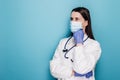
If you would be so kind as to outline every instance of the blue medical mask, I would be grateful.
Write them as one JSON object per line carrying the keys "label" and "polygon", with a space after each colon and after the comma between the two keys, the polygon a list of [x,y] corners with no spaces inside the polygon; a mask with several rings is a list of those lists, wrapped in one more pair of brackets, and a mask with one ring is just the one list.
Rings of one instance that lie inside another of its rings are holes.
{"label": "blue medical mask", "polygon": [[71,32],[75,32],[81,29],[82,29],[82,23],[81,22],[71,21],[71,25],[70,23],[71,28],[70,26]]}

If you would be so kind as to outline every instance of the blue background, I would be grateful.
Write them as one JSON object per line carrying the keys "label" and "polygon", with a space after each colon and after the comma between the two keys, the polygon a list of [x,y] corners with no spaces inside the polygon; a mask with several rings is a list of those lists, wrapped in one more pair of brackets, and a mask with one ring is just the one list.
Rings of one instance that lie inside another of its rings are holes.
{"label": "blue background", "polygon": [[100,42],[102,49],[102,54],[101,58],[98,63],[96,69],[96,80],[120,80],[119,71],[120,73],[120,61],[119,63],[120,57],[120,37],[119,33],[120,25],[120,11],[119,7],[120,1],[118,0],[0,0],[0,80],[54,80],[54,78],[50,75],[49,66],[49,62],[52,57],[60,39],[67,37],[70,31],[69,28],[69,23],[70,13],[72,9],[79,6],[83,6],[87,7],[90,11],[91,13],[93,32],[95,36],[96,40]]}

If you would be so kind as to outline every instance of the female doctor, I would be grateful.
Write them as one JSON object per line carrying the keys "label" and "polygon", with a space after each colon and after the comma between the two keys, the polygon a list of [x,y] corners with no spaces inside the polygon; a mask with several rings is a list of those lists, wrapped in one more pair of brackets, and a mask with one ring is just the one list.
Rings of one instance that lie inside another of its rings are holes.
{"label": "female doctor", "polygon": [[94,38],[92,31],[91,24],[90,14],[88,9],[83,7],[78,7],[74,9],[73,9],[71,13],[71,18],[70,27],[72,34],[72,36],[67,38],[65,38],[60,41],[58,46],[56,50],[52,60],[50,62],[50,69],[52,76],[58,79],[59,80],[95,80],[95,76],[94,72],[96,64],[99,59],[101,54],[101,50],[100,45]]}

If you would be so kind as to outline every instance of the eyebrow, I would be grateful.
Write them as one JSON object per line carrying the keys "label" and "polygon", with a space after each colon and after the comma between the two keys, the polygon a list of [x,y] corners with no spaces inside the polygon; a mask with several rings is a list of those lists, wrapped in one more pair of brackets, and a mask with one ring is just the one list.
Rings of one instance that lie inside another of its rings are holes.
{"label": "eyebrow", "polygon": [[[78,18],[80,17],[76,17],[74,18]],[[72,18],[74,17],[69,17]]]}

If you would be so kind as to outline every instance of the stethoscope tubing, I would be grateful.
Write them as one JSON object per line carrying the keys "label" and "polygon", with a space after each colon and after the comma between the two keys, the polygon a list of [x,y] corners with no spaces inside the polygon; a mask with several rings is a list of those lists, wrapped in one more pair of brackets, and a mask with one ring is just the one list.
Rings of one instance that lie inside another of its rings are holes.
{"label": "stethoscope tubing", "polygon": [[[66,56],[68,52],[76,46],[76,44],[69,49],[66,49],[67,44],[72,37],[72,35],[67,41],[65,44],[63,51],[64,52],[65,52],[64,56],[66,59],[70,58]],[[89,37],[88,37],[82,42],[84,43]]]}

